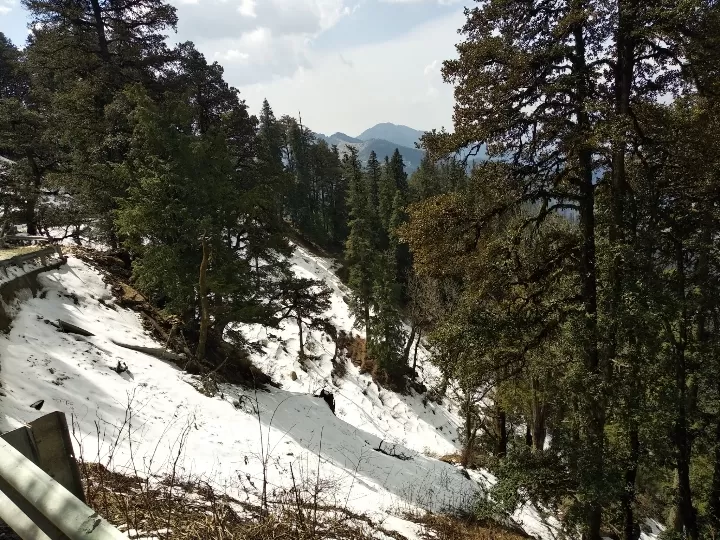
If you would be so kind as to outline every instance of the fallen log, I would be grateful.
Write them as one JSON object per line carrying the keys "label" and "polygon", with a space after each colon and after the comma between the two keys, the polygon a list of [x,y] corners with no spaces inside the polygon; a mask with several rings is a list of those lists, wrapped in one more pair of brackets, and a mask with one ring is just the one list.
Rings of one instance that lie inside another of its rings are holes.
{"label": "fallen log", "polygon": [[180,355],[159,347],[147,347],[134,345],[121,342],[111,339],[110,341],[114,344],[120,347],[149,355],[162,360],[169,360],[175,362],[180,362],[185,360],[184,356]]}
{"label": "fallen log", "polygon": [[[140,313],[145,320],[151,325],[165,342],[167,346],[172,342],[173,336],[173,328],[169,335],[155,319],[154,317],[144,311],[140,311]],[[193,356],[186,343],[182,343],[181,347],[188,358]],[[179,340],[175,337],[175,342],[179,344]]]}
{"label": "fallen log", "polygon": [[83,336],[94,336],[94,334],[80,327],[62,320],[58,320],[57,324],[61,332],[77,334]]}

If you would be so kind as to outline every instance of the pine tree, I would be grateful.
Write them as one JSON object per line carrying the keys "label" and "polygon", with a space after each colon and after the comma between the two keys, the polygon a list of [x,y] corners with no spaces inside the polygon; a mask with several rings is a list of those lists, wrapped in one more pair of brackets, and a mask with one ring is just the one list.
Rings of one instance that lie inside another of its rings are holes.
{"label": "pine tree", "polygon": [[411,200],[416,201],[420,201],[442,193],[436,184],[438,176],[435,164],[429,154],[425,153],[418,168],[410,177],[408,183]]}
{"label": "pine tree", "polygon": [[174,28],[177,20],[174,7],[159,0],[135,0],[127,2],[93,0],[85,4],[70,3],[53,0],[26,0],[23,4],[30,13],[33,30],[27,50],[28,63],[36,93],[49,103],[49,137],[58,144],[61,151],[60,167],[49,180],[56,186],[67,190],[74,199],[74,206],[87,216],[94,216],[91,221],[97,232],[115,248],[119,244],[113,220],[119,202],[126,194],[129,187],[116,173],[115,166],[123,161],[130,136],[127,118],[121,115],[112,116],[113,104],[126,85],[138,83],[156,95],[161,89],[157,78],[174,57],[165,44],[165,30]]}
{"label": "pine tree", "polygon": [[377,363],[379,374],[385,374],[389,383],[400,388],[404,388],[404,377],[409,370],[407,365],[403,365],[403,349],[405,337],[402,328],[402,321],[399,309],[400,296],[400,289],[396,281],[395,254],[390,251],[378,255],[375,270],[375,277],[372,287],[373,308],[370,316],[372,332],[368,337],[367,344],[367,355]]}
{"label": "pine tree", "polygon": [[7,99],[14,98],[21,100],[29,93],[29,78],[22,68],[22,55],[18,48],[0,31],[0,99]]}
{"label": "pine tree", "polygon": [[407,221],[405,196],[402,191],[397,190],[393,202],[393,212],[390,219],[389,228],[390,245],[391,245],[395,254],[395,259],[396,281],[400,288],[400,300],[403,304],[407,304],[407,286],[412,266],[412,256],[406,243],[401,242],[398,236],[398,231],[403,224]]}
{"label": "pine tree", "polygon": [[407,174],[405,171],[405,166],[403,158],[398,149],[396,148],[392,156],[389,161],[390,174],[394,180],[395,188],[405,195],[408,191],[408,185]]}
{"label": "pine tree", "polygon": [[298,327],[299,355],[301,363],[306,359],[304,329],[324,328],[325,320],[320,316],[330,308],[332,291],[322,281],[289,276],[281,282],[279,287],[282,292],[283,299],[280,304],[283,311],[279,320],[289,317],[294,318]]}
{"label": "pine tree", "polygon": [[48,135],[47,103],[31,88],[31,78],[26,58],[0,33],[0,79],[0,155],[15,161],[12,171],[6,176],[11,185],[7,188],[13,192],[6,194],[15,200],[12,205],[22,207],[22,215],[13,219],[17,222],[26,223],[26,231],[32,235],[38,234],[38,202],[40,198],[45,175],[55,169],[57,161],[57,147]]}
{"label": "pine tree", "polygon": [[380,220],[384,230],[388,232],[390,225],[390,221],[392,216],[393,206],[393,202],[397,188],[396,183],[390,163],[389,159],[386,155],[379,186],[378,191],[379,204],[378,204]]}
{"label": "pine tree", "polygon": [[368,206],[369,197],[366,183],[356,149],[351,147],[344,159],[344,166],[349,188],[348,206],[350,210],[350,230],[346,244],[345,253],[345,263],[348,268],[348,285],[352,292],[351,308],[357,320],[365,326],[366,336],[369,341],[374,331],[370,315],[373,298],[374,272],[376,268],[374,263],[377,253],[374,248],[372,229]]}
{"label": "pine tree", "polygon": [[374,151],[372,151],[369,157],[366,170],[366,180],[368,195],[368,218],[372,231],[373,245],[373,249],[380,251],[387,248],[389,244],[388,232],[382,221],[380,206],[380,193],[383,180],[383,170]]}

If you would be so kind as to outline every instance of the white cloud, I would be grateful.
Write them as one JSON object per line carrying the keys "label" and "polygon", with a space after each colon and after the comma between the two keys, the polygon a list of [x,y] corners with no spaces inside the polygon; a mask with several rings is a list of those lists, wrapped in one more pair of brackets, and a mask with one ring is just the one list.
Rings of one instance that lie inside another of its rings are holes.
{"label": "white cloud", "polygon": [[16,0],[0,0],[0,14],[4,15],[10,13],[13,9],[14,5],[16,4]]}
{"label": "white cloud", "polygon": [[459,3],[465,0],[378,0],[385,3],[403,4],[420,3],[436,3],[442,5],[450,5]]}
{"label": "white cloud", "polygon": [[198,42],[229,38],[236,38],[259,27],[267,27],[276,35],[295,35],[300,34],[312,36],[336,24],[339,19],[350,12],[350,0],[204,0],[191,4],[184,3],[187,0],[171,0],[177,4],[179,18],[178,33],[181,39],[188,39]]}
{"label": "white cloud", "polygon": [[256,18],[257,16],[255,9],[256,3],[254,0],[241,0],[238,8],[238,12],[242,15],[246,17]]}
{"label": "white cloud", "polygon": [[[258,111],[263,98],[267,98],[277,115],[302,113],[304,123],[316,131],[327,133],[342,131],[355,136],[374,124],[385,121],[409,125],[418,129],[428,129],[445,126],[450,128],[453,102],[452,88],[442,82],[437,58],[448,59],[456,56],[454,46],[458,38],[456,31],[464,21],[462,12],[458,11],[419,27],[408,33],[384,43],[371,44],[322,54],[302,48],[302,66],[291,75],[240,87],[241,93],[254,113]],[[243,70],[230,69],[226,64],[227,78],[231,84],[237,84],[236,77],[241,78]]]}
{"label": "white cloud", "polygon": [[276,77],[291,76],[299,67],[310,68],[311,64],[308,53],[310,43],[313,38],[334,25],[343,17],[351,13],[351,5],[357,0],[172,0],[177,3],[179,20],[178,41],[192,40],[200,51],[206,52],[211,51],[214,58],[222,62],[228,78],[232,84],[238,85],[271,80]]}
{"label": "white cloud", "polygon": [[249,58],[249,54],[235,49],[231,49],[224,52],[225,53],[217,52],[215,53],[215,57],[222,60],[236,61],[237,60],[245,61]]}

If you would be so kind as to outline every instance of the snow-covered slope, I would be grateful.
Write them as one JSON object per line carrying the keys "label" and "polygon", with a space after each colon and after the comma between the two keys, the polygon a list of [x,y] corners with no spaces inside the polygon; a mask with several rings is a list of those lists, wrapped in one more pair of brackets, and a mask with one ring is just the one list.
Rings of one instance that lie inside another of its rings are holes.
{"label": "snow-covered slope", "polygon": [[[409,537],[416,536],[417,526],[401,518],[400,511],[419,508],[437,511],[469,505],[487,476],[473,471],[470,479],[457,468],[432,457],[456,451],[458,419],[451,405],[424,405],[420,395],[402,396],[380,389],[348,361],[344,376],[332,376],[333,343],[320,332],[311,332],[309,342],[315,359],[299,364],[297,338],[293,323],[276,330],[253,327],[243,328],[250,340],[265,340],[264,352],[256,354],[253,360],[282,384],[282,388],[256,392],[226,384],[216,396],[203,395],[192,384],[197,382],[173,364],[116,346],[111,340],[150,346],[157,345],[144,332],[137,314],[116,306],[99,273],[71,256],[67,265],[38,277],[45,290],[39,297],[26,299],[18,309],[9,334],[0,336],[0,430],[7,430],[54,410],[64,411],[73,423],[76,449],[86,460],[107,463],[112,468],[145,474],[166,473],[176,460],[183,475],[201,477],[242,500],[257,502],[265,473],[271,495],[293,487],[293,477],[312,481],[317,469],[332,503],[368,516]],[[298,248],[292,260],[297,274],[325,279],[334,291],[329,317],[339,329],[352,330],[352,319],[343,300],[344,288],[332,272],[332,263]],[[60,318],[89,330],[96,335],[86,338],[58,332],[50,322]],[[536,513],[528,510],[517,513],[529,533],[549,536]],[[323,386],[336,394],[336,417],[323,400],[312,395]],[[40,412],[28,406],[41,398],[46,401]],[[122,361],[130,369],[120,374],[113,370]],[[422,374],[429,381],[435,375],[428,366]]]}
{"label": "snow-covered slope", "polygon": [[[315,330],[306,334],[306,352],[312,359],[299,363],[299,342],[297,325],[291,321],[283,324],[279,330],[253,325],[245,325],[240,328],[249,340],[264,344],[264,353],[252,356],[254,363],[290,391],[313,394],[325,388],[335,394],[337,416],[348,423],[389,442],[402,445],[416,452],[424,452],[435,456],[455,453],[459,446],[457,442],[459,419],[452,411],[452,405],[439,406],[431,402],[424,404],[420,395],[404,396],[379,388],[368,375],[360,375],[357,368],[346,360],[343,377],[333,376],[334,341],[321,331]],[[337,329],[350,333],[359,333],[353,327],[353,319],[344,298],[349,293],[334,273],[332,261],[316,257],[299,246],[292,257],[293,269],[301,277],[323,280],[332,290],[331,307],[326,315]],[[420,377],[427,386],[432,386],[439,375],[432,366],[422,361]],[[428,355],[421,346],[419,353],[421,360]]]}

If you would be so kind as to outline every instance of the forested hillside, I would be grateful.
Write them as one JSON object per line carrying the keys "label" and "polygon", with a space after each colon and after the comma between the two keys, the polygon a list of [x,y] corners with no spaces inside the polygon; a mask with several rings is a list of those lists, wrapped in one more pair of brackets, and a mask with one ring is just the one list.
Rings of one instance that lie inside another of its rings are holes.
{"label": "forested hillside", "polygon": [[[569,538],[637,540],[648,517],[664,522],[668,538],[713,539],[720,533],[720,96],[720,8],[716,1],[562,0],[552,1],[488,0],[466,10],[456,57],[443,63],[443,78],[455,88],[454,129],[426,132],[417,169],[409,175],[400,149],[361,156],[354,142],[340,151],[294,117],[277,118],[267,100],[259,111],[249,111],[239,92],[225,81],[222,65],[210,62],[190,42],[169,46],[167,36],[177,24],[176,8],[160,0],[70,2],[22,0],[33,18],[27,44],[19,47],[0,35],[0,155],[12,161],[0,174],[2,236],[13,230],[55,238],[91,238],[131,265],[133,284],[170,318],[192,354],[192,369],[202,375],[240,359],[224,353],[251,349],[242,325],[277,328],[290,319],[298,324],[300,362],[306,358],[302,332],[320,328],[333,333],[323,315],[331,298],[326,282],[291,271],[292,238],[338,259],[357,329],[364,331],[356,346],[366,371],[380,387],[398,392],[421,391],[428,402],[451,397],[462,416],[460,465],[489,469],[498,479],[472,508],[475,518],[500,519],[528,501],[559,520]],[[442,375],[432,388],[421,388],[414,363],[421,342]],[[474,154],[491,158],[466,166]]]}

